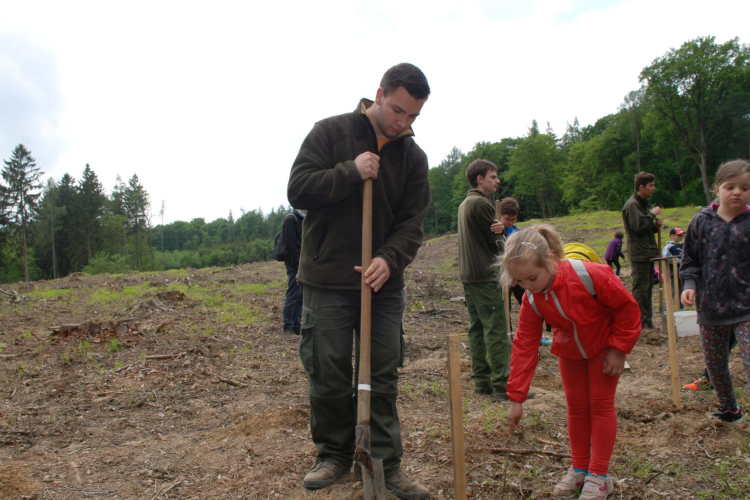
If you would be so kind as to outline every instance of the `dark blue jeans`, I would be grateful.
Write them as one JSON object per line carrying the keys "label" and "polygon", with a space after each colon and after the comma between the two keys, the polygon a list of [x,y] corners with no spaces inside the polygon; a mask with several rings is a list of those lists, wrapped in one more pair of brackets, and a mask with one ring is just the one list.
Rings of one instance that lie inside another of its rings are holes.
{"label": "dark blue jeans", "polygon": [[288,285],[283,310],[283,330],[294,330],[296,334],[300,331],[301,325],[302,304],[303,304],[302,288],[296,279],[297,267],[286,265],[288,280]]}

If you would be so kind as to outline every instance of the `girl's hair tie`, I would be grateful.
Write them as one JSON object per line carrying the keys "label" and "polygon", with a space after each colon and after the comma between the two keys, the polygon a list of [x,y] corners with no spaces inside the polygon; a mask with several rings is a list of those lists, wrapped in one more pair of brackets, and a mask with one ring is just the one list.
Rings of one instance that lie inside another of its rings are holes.
{"label": "girl's hair tie", "polygon": [[521,244],[530,248],[533,250],[537,250],[537,246],[529,242],[522,241]]}

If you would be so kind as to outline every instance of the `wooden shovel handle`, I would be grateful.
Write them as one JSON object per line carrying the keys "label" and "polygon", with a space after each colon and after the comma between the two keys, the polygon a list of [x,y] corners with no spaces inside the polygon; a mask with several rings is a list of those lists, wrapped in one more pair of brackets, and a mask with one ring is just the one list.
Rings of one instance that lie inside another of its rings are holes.
{"label": "wooden shovel handle", "polygon": [[365,282],[365,273],[371,264],[372,258],[372,196],[373,190],[372,179],[367,179],[363,185],[362,243],[361,307],[360,330],[359,370],[358,383],[358,408],[357,419],[358,425],[369,425],[370,419],[370,393],[371,371],[371,289]]}

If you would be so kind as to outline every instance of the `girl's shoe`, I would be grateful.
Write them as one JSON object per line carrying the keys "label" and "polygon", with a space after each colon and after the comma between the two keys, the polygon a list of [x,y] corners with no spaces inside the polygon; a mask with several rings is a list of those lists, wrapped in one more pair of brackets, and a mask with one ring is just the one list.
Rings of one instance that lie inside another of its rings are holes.
{"label": "girl's shoe", "polygon": [[741,407],[738,405],[734,411],[730,410],[725,410],[720,408],[719,410],[708,414],[710,420],[715,421],[720,421],[726,423],[730,425],[736,425],[744,422],[743,412]]}
{"label": "girl's shoe", "polygon": [[556,497],[566,499],[574,498],[583,485],[586,476],[586,472],[576,472],[574,468],[570,467],[564,477],[554,488],[552,494]]}
{"label": "girl's shoe", "polygon": [[601,477],[596,474],[590,474],[585,479],[582,492],[578,500],[605,500],[614,494],[614,484],[612,479],[608,477]]}

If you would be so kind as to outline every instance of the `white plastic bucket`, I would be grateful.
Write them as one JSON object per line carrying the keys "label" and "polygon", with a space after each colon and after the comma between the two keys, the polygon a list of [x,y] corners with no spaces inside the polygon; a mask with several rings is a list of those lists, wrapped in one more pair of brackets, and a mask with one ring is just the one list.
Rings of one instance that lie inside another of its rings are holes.
{"label": "white plastic bucket", "polygon": [[699,333],[699,327],[697,323],[697,315],[696,311],[679,311],[674,313],[674,317],[677,336],[680,337],[686,337],[700,334]]}

